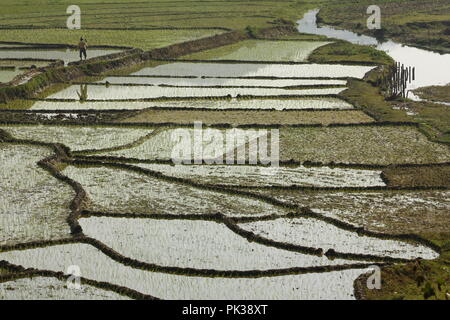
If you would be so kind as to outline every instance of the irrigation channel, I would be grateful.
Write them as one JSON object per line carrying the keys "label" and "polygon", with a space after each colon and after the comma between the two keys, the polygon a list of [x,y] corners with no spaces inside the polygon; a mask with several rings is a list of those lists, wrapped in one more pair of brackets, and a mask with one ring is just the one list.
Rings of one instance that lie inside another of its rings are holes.
{"label": "irrigation channel", "polygon": [[[63,90],[29,100],[29,112],[55,121],[51,123],[4,123],[0,125],[0,158],[2,165],[0,176],[0,268],[14,272],[8,276],[0,276],[0,298],[158,299],[355,299],[354,282],[357,277],[380,265],[438,258],[437,248],[418,236],[395,233],[404,212],[449,211],[449,191],[430,188],[392,188],[384,171],[393,164],[409,168],[441,165],[450,159],[449,149],[429,140],[413,125],[378,122],[338,95],[347,87],[347,78],[363,78],[374,66],[309,64],[306,58],[318,45],[303,41],[286,41],[282,47],[284,55],[266,49],[275,47],[273,41],[257,39],[257,45],[246,43],[226,54],[237,61],[225,63],[222,54],[198,61],[193,57],[182,57],[182,61],[157,62],[127,75],[113,75],[87,83],[67,84]],[[279,151],[279,167],[264,166],[260,158],[254,163],[236,164],[218,163],[223,156],[237,153],[256,142],[272,152]],[[113,114],[117,110],[141,111],[119,122],[103,122],[97,125],[81,121],[82,112]],[[181,129],[184,137],[181,160],[191,157],[205,160],[206,149],[209,162],[172,165],[173,150],[181,146],[174,136]],[[445,82],[449,74],[430,80],[416,57],[412,57],[421,85]],[[82,277],[81,290],[65,287],[66,274],[75,271]],[[229,134],[245,138],[237,145],[224,142]],[[300,31],[313,30],[309,20],[300,20]],[[193,129],[193,121],[202,121],[212,126]],[[47,52],[45,59],[64,59],[59,51],[55,56]],[[389,52],[394,55],[403,50],[390,43]],[[33,58],[32,50],[22,50],[21,58]],[[59,116],[72,116],[72,123],[58,122]],[[198,153],[198,135],[211,138],[200,142],[203,152]],[[286,64],[276,58],[281,56],[293,63]],[[304,19],[315,17],[312,11]],[[291,50],[295,45],[302,51]]]}

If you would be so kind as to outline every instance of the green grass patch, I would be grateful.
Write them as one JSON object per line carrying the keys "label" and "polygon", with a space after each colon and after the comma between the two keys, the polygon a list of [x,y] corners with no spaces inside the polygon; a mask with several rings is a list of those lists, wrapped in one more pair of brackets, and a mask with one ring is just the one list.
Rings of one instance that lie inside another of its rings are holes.
{"label": "green grass patch", "polygon": [[418,95],[420,98],[431,101],[440,102],[445,102],[450,103],[450,84],[449,84],[445,86],[431,86],[419,88],[415,90],[414,89],[414,94]]}
{"label": "green grass patch", "polygon": [[390,65],[394,62],[386,53],[369,46],[365,46],[354,44],[344,41],[340,41],[320,47],[313,52],[309,58],[309,61],[317,63],[342,62],[367,62]]}
{"label": "green grass patch", "polygon": [[391,38],[397,41],[415,46],[424,47],[438,51],[449,52],[450,40],[448,17],[450,13],[450,6],[447,0],[424,1],[420,0],[381,0],[376,3],[381,8],[382,16],[382,31],[375,32],[367,28],[366,23],[368,16],[366,13],[368,6],[373,4],[371,0],[351,1],[345,2],[338,0],[328,0],[326,6],[323,6],[319,14],[320,21],[326,24],[330,24],[338,27],[373,36],[383,36],[387,38]]}
{"label": "green grass patch", "polygon": [[450,300],[450,233],[443,233],[423,233],[421,236],[440,246],[442,251],[440,257],[435,260],[424,260],[413,262],[406,264],[390,266],[383,269],[381,274],[382,278],[382,286],[380,290],[365,290],[364,294],[365,299],[378,300]]}
{"label": "green grass patch", "polygon": [[386,101],[381,93],[379,88],[374,86],[367,82],[354,79],[348,80],[348,89],[340,94],[342,96],[353,104],[363,109],[367,113],[379,121],[412,121],[407,116],[405,112],[400,110],[394,110],[390,102]]}

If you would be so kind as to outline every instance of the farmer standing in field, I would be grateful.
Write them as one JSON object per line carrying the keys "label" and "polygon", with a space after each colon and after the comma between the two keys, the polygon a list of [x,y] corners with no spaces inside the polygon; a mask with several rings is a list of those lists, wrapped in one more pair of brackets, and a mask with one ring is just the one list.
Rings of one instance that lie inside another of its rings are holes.
{"label": "farmer standing in field", "polygon": [[86,53],[87,47],[87,40],[83,39],[83,37],[81,37],[78,45],[80,54],[80,60],[83,60],[82,56],[83,57],[84,55],[84,60],[86,60],[87,56],[87,51]]}

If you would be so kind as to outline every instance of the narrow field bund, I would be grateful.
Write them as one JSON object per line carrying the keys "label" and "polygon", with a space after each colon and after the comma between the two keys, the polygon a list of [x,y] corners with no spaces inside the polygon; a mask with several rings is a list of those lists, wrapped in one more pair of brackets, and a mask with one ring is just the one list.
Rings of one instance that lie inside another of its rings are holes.
{"label": "narrow field bund", "polygon": [[303,64],[287,65],[283,64],[245,63],[237,63],[199,62],[191,63],[175,62],[173,63],[167,63],[152,67],[145,67],[139,71],[133,73],[130,75],[141,76],[158,76],[162,75],[171,76],[193,76],[200,77],[204,76],[215,77],[274,77],[282,78],[298,77],[299,73],[303,77],[344,77],[363,78],[366,73],[375,68],[373,67],[327,64]]}
{"label": "narrow field bund", "polygon": [[91,74],[98,74],[113,69],[117,69],[144,62],[155,57],[173,57],[183,55],[217,47],[222,45],[236,42],[247,38],[249,36],[239,32],[230,32],[206,38],[190,41],[184,43],[172,45],[159,49],[155,49],[145,53],[141,50],[130,50],[112,57],[102,57],[109,60],[103,62],[96,59],[90,59],[85,62],[77,62],[65,68],[51,68],[47,69],[42,73],[32,78],[28,83],[16,86],[17,87],[0,88],[0,102],[4,102],[15,99],[31,97],[36,93],[57,83],[63,81],[70,81]]}

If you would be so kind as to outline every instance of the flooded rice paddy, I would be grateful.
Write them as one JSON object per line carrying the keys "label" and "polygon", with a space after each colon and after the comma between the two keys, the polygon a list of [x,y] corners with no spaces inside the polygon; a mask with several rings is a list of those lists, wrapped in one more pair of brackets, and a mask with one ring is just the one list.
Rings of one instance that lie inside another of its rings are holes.
{"label": "flooded rice paddy", "polygon": [[198,109],[223,110],[241,109],[256,110],[290,110],[313,109],[341,109],[345,110],[354,109],[352,105],[338,98],[324,97],[322,98],[300,98],[280,99],[274,98],[258,99],[194,99],[175,101],[157,101],[153,102],[137,101],[116,102],[118,101],[74,102],[48,101],[37,101],[31,106],[30,110],[126,110],[135,110],[152,108],[181,109],[179,108]]}
{"label": "flooded rice paddy", "polygon": [[2,169],[0,173],[0,245],[11,245],[25,242],[58,239],[69,236],[70,230],[66,222],[67,217],[70,212],[69,206],[74,194],[72,189],[67,185],[55,179],[36,163],[52,154],[51,150],[43,147],[0,143],[0,158],[2,165]]}
{"label": "flooded rice paddy", "polygon": [[[237,110],[289,112],[308,109],[302,117],[317,117],[315,109],[337,118],[314,126],[284,126],[279,129],[280,160],[306,164],[292,166],[270,167],[257,164],[220,164],[172,165],[173,150],[180,145],[173,135],[180,129],[192,138],[197,134],[192,128],[175,124],[171,126],[131,125],[1,125],[0,138],[5,135],[10,142],[0,143],[0,157],[4,166],[0,183],[0,245],[24,244],[24,250],[0,249],[0,259],[27,268],[65,273],[70,265],[80,265],[83,278],[89,279],[91,284],[82,286],[82,291],[70,292],[60,280],[49,276],[0,282],[0,297],[7,299],[34,298],[41,299],[107,299],[128,298],[110,289],[99,289],[94,283],[104,282],[136,291],[140,294],[167,299],[354,299],[353,281],[373,264],[408,259],[435,259],[439,253],[415,240],[394,240],[389,237],[368,236],[341,226],[335,221],[345,221],[357,226],[400,225],[394,217],[404,212],[421,213],[434,206],[438,215],[449,208],[447,191],[412,192],[392,195],[380,169],[362,169],[357,166],[446,162],[450,158],[449,149],[430,141],[413,126],[383,126],[367,123],[371,118],[350,125],[326,126],[331,123],[345,123],[350,114],[339,117],[335,110],[362,110],[336,96],[345,89],[347,78],[361,78],[374,67],[318,64],[278,64],[285,61],[306,62],[311,51],[329,42],[263,41],[254,40],[182,58],[186,59],[268,61],[279,63],[174,62],[144,68],[127,76],[110,76],[95,83],[73,85],[33,102],[30,111],[51,110],[51,116],[59,111],[100,110],[148,110],[220,112],[224,114]],[[249,128],[220,129],[202,128],[201,135],[230,132],[245,136],[244,145],[271,137],[268,130]],[[19,56],[58,59],[71,62],[74,52],[18,50]],[[212,160],[235,152],[236,146],[217,141],[202,141],[202,147],[220,151],[208,155]],[[197,154],[193,140],[187,139],[181,146],[191,156],[205,158],[205,153]],[[75,239],[69,232],[76,227],[83,231]],[[348,168],[323,166],[331,163],[346,163]],[[315,214],[303,215],[307,206]],[[366,188],[377,188],[378,192],[367,192]],[[358,189],[350,193],[345,188]],[[30,247],[32,240],[39,243]]]}
{"label": "flooded rice paddy", "polygon": [[293,42],[289,41],[273,41],[251,40],[246,40],[238,43],[199,53],[181,57],[181,59],[194,60],[200,59],[203,60],[224,60],[247,61],[270,61],[301,62],[305,62],[314,50],[332,42],[322,42],[318,41],[314,42],[308,41],[297,41]]}
{"label": "flooded rice paddy", "polygon": [[109,86],[89,85],[85,88],[81,88],[77,85],[75,85],[56,93],[46,98],[49,100],[62,99],[79,100],[80,98],[88,100],[123,100],[124,98],[128,100],[151,99],[165,98],[208,97],[219,97],[256,96],[283,96],[336,95],[345,90],[346,87],[322,89],[282,89],[276,88],[272,89],[262,88],[225,88],[203,87],[198,88],[182,87],[168,87],[156,86],[152,87],[144,86]]}

